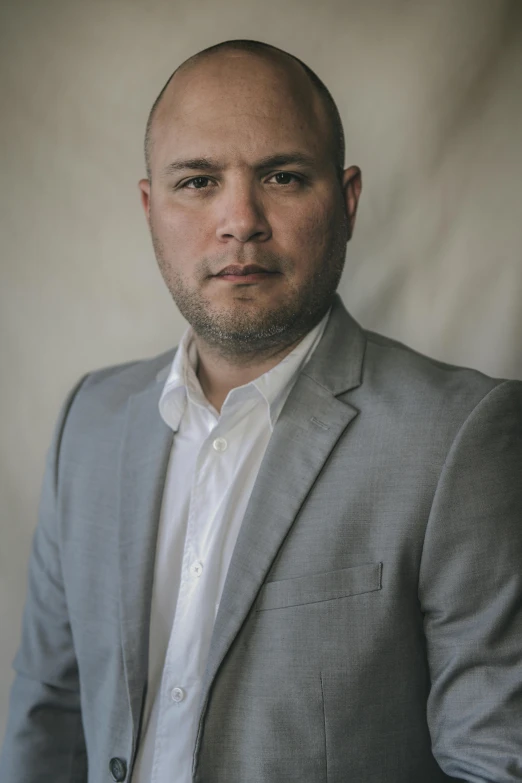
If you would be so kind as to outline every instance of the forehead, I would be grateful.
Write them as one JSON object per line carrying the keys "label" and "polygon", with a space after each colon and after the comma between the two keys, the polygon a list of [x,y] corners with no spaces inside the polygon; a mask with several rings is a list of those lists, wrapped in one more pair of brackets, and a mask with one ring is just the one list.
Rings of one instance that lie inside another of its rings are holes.
{"label": "forehead", "polygon": [[320,158],[328,154],[328,125],[323,106],[317,92],[300,66],[289,58],[267,58],[244,52],[228,52],[184,67],[173,77],[158,107],[152,130],[152,158],[163,158],[170,154],[194,156],[204,155],[267,155],[280,152],[289,146]]}

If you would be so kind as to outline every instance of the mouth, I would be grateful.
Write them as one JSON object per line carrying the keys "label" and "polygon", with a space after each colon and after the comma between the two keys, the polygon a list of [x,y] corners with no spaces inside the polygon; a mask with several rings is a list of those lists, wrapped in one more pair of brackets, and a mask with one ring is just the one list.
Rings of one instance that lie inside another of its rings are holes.
{"label": "mouth", "polygon": [[243,265],[230,265],[221,270],[215,277],[226,282],[237,282],[245,284],[263,281],[275,276],[278,272],[268,270],[255,264]]}

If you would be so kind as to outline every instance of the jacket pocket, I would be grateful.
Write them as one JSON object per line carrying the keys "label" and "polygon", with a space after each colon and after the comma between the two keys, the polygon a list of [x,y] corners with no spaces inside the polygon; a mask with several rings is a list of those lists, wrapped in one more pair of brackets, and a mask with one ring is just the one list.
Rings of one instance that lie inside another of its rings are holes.
{"label": "jacket pocket", "polygon": [[261,590],[256,603],[256,611],[262,611],[327,601],[369,592],[380,590],[382,586],[382,563],[373,563],[333,571],[266,583]]}

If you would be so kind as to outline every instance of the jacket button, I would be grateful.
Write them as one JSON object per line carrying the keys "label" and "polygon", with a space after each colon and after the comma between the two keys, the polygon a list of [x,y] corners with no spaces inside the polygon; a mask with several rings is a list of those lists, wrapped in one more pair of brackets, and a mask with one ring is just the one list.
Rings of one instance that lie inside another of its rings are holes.
{"label": "jacket button", "polygon": [[109,765],[109,769],[114,780],[120,783],[125,780],[127,772],[127,766],[125,760],[116,757],[111,759]]}

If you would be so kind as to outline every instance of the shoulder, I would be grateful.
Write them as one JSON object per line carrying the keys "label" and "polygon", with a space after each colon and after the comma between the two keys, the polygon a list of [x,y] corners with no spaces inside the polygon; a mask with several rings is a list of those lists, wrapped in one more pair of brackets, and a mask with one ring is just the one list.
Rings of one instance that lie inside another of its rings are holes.
{"label": "shoulder", "polygon": [[149,392],[151,399],[159,396],[176,351],[175,348],[154,357],[128,362],[103,368],[87,373],[76,385],[68,395],[62,409],[60,417],[61,423],[60,430],[67,423],[68,430],[102,429],[111,426],[124,417],[130,397]]}
{"label": "shoulder", "polygon": [[152,385],[166,379],[166,375],[176,352],[176,347],[154,357],[128,362],[99,369],[86,375],[81,386],[81,394],[93,397],[110,398],[116,402],[120,401],[126,403],[129,396],[141,393]]}
{"label": "shoulder", "polygon": [[522,405],[522,382],[491,377],[479,371],[438,361],[422,354],[399,342],[370,331],[364,331],[366,344],[362,383],[354,395],[362,405],[371,399],[373,409],[400,423],[406,431],[418,425],[424,432],[450,437],[454,436],[465,421],[477,408],[496,409],[497,413],[504,407],[511,408]]}
{"label": "shoulder", "polygon": [[364,331],[367,343],[365,358],[365,374],[372,382],[406,390],[410,396],[419,394],[430,397],[450,396],[459,395],[482,396],[499,384],[503,383],[506,379],[493,377],[474,369],[443,362],[423,354],[400,342],[371,331]]}

